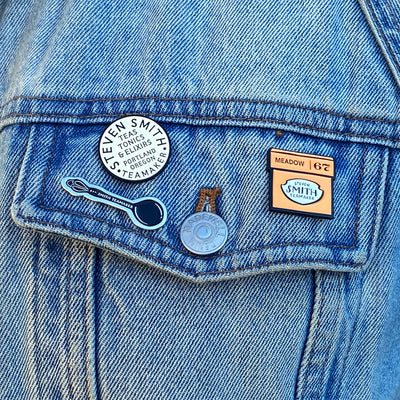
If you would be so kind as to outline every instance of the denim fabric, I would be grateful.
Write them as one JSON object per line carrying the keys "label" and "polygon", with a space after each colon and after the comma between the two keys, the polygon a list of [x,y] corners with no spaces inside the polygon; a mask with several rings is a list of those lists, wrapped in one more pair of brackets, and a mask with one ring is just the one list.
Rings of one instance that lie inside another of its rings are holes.
{"label": "denim fabric", "polygon": [[[395,1],[327,0],[321,2],[209,1],[38,1],[0,1],[0,232],[0,399],[96,399],[231,400],[290,399],[373,400],[400,399],[400,187],[399,6]],[[271,211],[267,155],[270,147],[334,157],[336,173],[333,186],[334,219],[324,219]],[[171,139],[171,157],[165,170],[155,178],[139,184],[118,181],[103,168],[97,153],[101,133],[114,119],[135,114],[147,116],[161,124]],[[158,197],[168,209],[168,220],[162,228],[151,232],[135,227],[123,211],[68,194],[61,186],[61,178],[77,176],[128,199],[150,196]],[[228,240],[219,252],[203,258],[187,251],[178,238],[181,224],[195,209],[201,187],[221,187],[216,209],[229,228]]]}

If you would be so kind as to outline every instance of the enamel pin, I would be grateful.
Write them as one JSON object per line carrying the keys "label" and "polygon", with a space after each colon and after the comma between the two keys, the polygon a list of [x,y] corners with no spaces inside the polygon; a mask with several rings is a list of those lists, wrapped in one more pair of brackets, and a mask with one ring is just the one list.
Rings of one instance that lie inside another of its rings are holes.
{"label": "enamel pin", "polygon": [[82,196],[93,201],[105,204],[117,208],[126,212],[134,224],[140,228],[148,230],[154,230],[159,228],[165,224],[167,217],[167,212],[164,204],[159,199],[151,197],[146,197],[133,200],[127,199],[112,193],[98,186],[90,184],[82,178],[66,177],[61,182],[63,188],[73,196]]}
{"label": "enamel pin", "polygon": [[333,218],[333,180],[335,177],[335,170],[334,159],[330,157],[271,148],[269,152],[269,167],[271,172],[270,197],[270,210],[302,214],[315,217],[324,218]]}
{"label": "enamel pin", "polygon": [[106,128],[100,138],[98,150],[101,162],[108,172],[117,178],[133,183],[142,182],[153,178],[163,171],[167,164],[171,151],[170,140],[167,133],[160,124],[150,118],[138,115],[132,115],[118,119]]}

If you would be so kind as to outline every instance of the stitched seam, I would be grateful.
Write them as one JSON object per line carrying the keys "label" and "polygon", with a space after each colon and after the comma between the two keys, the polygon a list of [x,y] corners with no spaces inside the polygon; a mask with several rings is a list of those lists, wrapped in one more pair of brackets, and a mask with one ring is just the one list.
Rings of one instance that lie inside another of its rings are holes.
{"label": "stitched seam", "polygon": [[66,229],[66,230],[79,233],[86,237],[100,239],[114,244],[120,247],[127,249],[134,253],[170,266],[176,269],[185,271],[195,276],[215,274],[228,274],[234,272],[261,267],[280,264],[297,264],[306,262],[313,263],[322,263],[355,267],[359,267],[364,265],[364,263],[339,262],[321,259],[311,260],[290,260],[278,262],[278,261],[253,265],[229,270],[217,271],[194,272],[184,267],[160,259],[150,254],[148,254],[132,248],[120,242],[110,239],[106,239],[102,236],[97,235],[81,230],[70,228],[64,225],[50,222],[48,222],[18,214],[23,220],[34,222],[44,226],[52,226]]}
{"label": "stitched seam", "polygon": [[[377,212],[377,206],[379,195],[379,190],[376,190],[375,197],[375,204],[373,221],[371,229],[369,244],[369,248],[371,249],[372,245],[372,241],[374,236],[375,228],[376,230]],[[382,182],[383,169],[381,166],[378,179],[378,185],[383,183]],[[380,160],[380,164],[382,165],[383,164],[383,160],[385,155],[383,151]]]}
{"label": "stitched seam", "polygon": [[[227,274],[238,271],[260,267],[269,266],[277,262],[260,264],[230,270],[218,271],[208,271],[201,273],[195,273],[188,269],[157,258],[149,254],[143,253],[119,242],[99,236],[67,227],[68,226],[53,223],[40,221],[40,220],[25,216],[21,213],[16,214],[24,220],[36,222],[43,225],[60,227],[75,232],[80,233],[87,237],[93,237],[113,243],[120,247],[125,248],[135,253],[164,264],[172,266],[171,267],[185,271],[195,276],[224,273]],[[315,263],[319,262],[337,265],[347,265],[353,267],[358,267],[364,265],[363,263],[342,263],[325,260],[302,260],[296,261],[286,261],[279,263],[281,264],[310,262]],[[25,191],[25,183],[28,174],[25,173],[23,187]],[[60,210],[61,212],[69,213],[68,211]],[[33,148],[37,147],[35,142]],[[29,165],[32,161],[33,157],[32,156]],[[54,134],[57,135],[57,129]],[[374,223],[376,223],[376,219],[374,219]],[[157,241],[161,244],[163,242]],[[280,244],[275,246],[281,246]],[[127,228],[121,227],[123,229]],[[21,197],[23,197],[22,193]]]}
{"label": "stitched seam", "polygon": [[[321,378],[323,383],[323,381],[326,373],[326,368],[329,358],[329,344],[327,346],[327,353],[322,366]],[[339,315],[340,302],[340,298],[339,297],[335,314],[335,318],[334,318],[332,330],[337,328],[337,323]],[[342,287],[342,278],[340,274],[338,276],[338,292],[340,296],[340,294]],[[323,388],[321,384],[320,389],[321,391]],[[328,342],[330,343],[331,341]]]}
{"label": "stitched seam", "polygon": [[[32,162],[32,161],[36,153],[36,147],[38,143],[39,132],[40,128],[36,127],[36,132],[33,138],[31,154],[28,155],[29,159],[26,166],[28,172]],[[18,198],[17,202],[21,202],[23,200],[25,193],[26,189],[27,179],[26,175],[29,173],[25,171],[25,175],[23,179],[23,182],[21,190],[21,194]],[[29,144],[28,142],[28,146],[29,148]]]}
{"label": "stitched seam", "polygon": [[145,100],[155,100],[181,102],[206,102],[215,103],[221,102],[267,104],[286,107],[294,109],[325,113],[329,115],[355,120],[377,122],[381,122],[393,124],[398,124],[400,120],[392,120],[363,117],[358,117],[350,115],[327,110],[298,105],[297,106],[289,103],[266,100],[236,99],[224,99],[202,98],[174,98],[151,96],[137,96],[131,97],[109,98],[80,99],[64,98],[53,98],[34,96],[17,96],[5,102],[0,108],[1,109],[8,105],[10,103],[19,99],[48,101],[81,102],[97,102],[120,101]]}
{"label": "stitched seam", "polygon": [[308,343],[311,333],[315,308],[316,308],[316,293],[317,289],[316,280],[316,275],[317,271],[314,269],[311,270],[312,290],[312,300],[310,304],[310,308],[309,314],[307,319],[306,334],[304,339],[302,348],[301,355],[297,369],[296,376],[296,382],[294,394],[294,400],[301,400],[299,396],[301,396],[300,390],[301,388],[303,393],[304,387],[302,377],[303,361],[307,355],[308,347]]}
{"label": "stitched seam", "polygon": [[89,387],[89,375],[88,371],[89,357],[89,353],[90,349],[88,341],[88,321],[89,317],[88,308],[87,304],[89,300],[89,291],[88,287],[89,273],[89,265],[90,261],[89,254],[89,247],[85,245],[85,266],[84,275],[85,273],[84,282],[84,292],[83,301],[84,323],[84,330],[83,335],[84,347],[86,350],[84,359],[85,369],[85,390],[86,398],[89,399],[90,397],[89,392],[90,394]]}
{"label": "stitched seam", "polygon": [[[355,134],[347,132],[342,132],[324,128],[318,128],[314,126],[279,120],[263,118],[228,117],[208,116],[196,116],[173,114],[140,113],[136,115],[144,115],[156,117],[165,117],[194,119],[215,120],[247,121],[277,123],[311,130],[331,133],[350,137],[367,138],[379,140],[385,140],[391,142],[400,142],[400,138],[393,138],[363,134]],[[128,115],[130,113],[110,114],[96,114],[88,116],[70,115],[39,114],[20,114],[16,113],[7,115],[1,118],[0,121],[13,117],[26,117],[24,116],[39,117],[64,118],[73,118],[84,119],[100,117],[120,117]]]}
{"label": "stitched seam", "polygon": [[[96,217],[90,216],[67,210],[52,208],[44,206],[40,206],[38,207],[50,211],[55,211],[63,213],[75,215],[90,219],[110,225],[122,230],[133,233],[144,238],[151,240],[165,247],[167,247],[181,254],[190,256],[197,259],[204,259],[204,257],[197,256],[193,256],[189,253],[168,244],[158,239],[141,233],[125,227]],[[320,246],[332,248],[341,248],[353,250],[352,249],[356,248],[355,242],[352,246],[342,245],[327,244],[315,242],[286,242],[288,243],[274,244],[252,248],[248,248],[229,252],[212,256],[207,257],[207,259],[220,258],[253,251],[257,251],[266,249],[279,247],[286,246],[303,246],[307,245],[311,246]],[[108,240],[105,236],[104,240]]]}
{"label": "stitched seam", "polygon": [[[356,219],[354,232],[353,239],[353,245],[348,247],[350,249],[354,249],[356,246],[358,232],[360,219],[360,210],[361,196],[363,184],[364,176],[366,161],[366,154],[367,152],[366,145],[364,145],[363,148],[362,164],[362,168],[359,179],[358,186],[358,199],[356,207]],[[377,203],[375,201],[375,208],[377,207]],[[378,189],[375,190],[378,191]],[[381,169],[382,171],[382,166]]]}
{"label": "stitched seam", "polygon": [[33,313],[34,317],[33,321],[34,339],[34,359],[36,374],[36,383],[38,394],[39,400],[43,398],[39,375],[39,347],[38,322],[38,286],[38,270],[39,266],[40,246],[40,235],[37,235],[35,260],[33,265],[34,283],[34,287],[33,304],[34,302]]}
{"label": "stitched seam", "polygon": [[[315,353],[315,349],[316,343],[320,334],[321,317],[324,304],[326,296],[323,292],[323,278],[325,274],[321,273],[321,284],[320,288],[321,298],[320,308],[317,319],[317,327],[310,352],[310,355],[308,360],[306,372],[304,376],[304,383],[302,387],[301,398],[305,399],[305,389],[307,382],[309,376],[313,374],[310,373],[311,366]],[[326,372],[326,368],[329,357],[329,342],[325,347],[327,352],[326,356],[323,361],[321,368],[320,378],[321,378],[323,383]],[[314,385],[314,391],[311,387],[312,392],[308,394],[313,398],[317,395],[317,399],[322,399],[321,394],[316,394],[315,391],[322,391],[323,389],[322,384],[317,384],[319,385]],[[333,322],[335,329],[336,327],[339,315],[340,302],[338,302],[335,313],[335,316]],[[338,275],[338,293],[340,293],[342,286],[342,282],[341,275]]]}
{"label": "stitched seam", "polygon": [[[41,189],[39,201],[39,207],[40,205],[41,207],[44,194],[44,189],[47,178],[48,173],[50,168],[51,162],[53,160],[55,147],[56,140],[58,133],[58,124],[55,128],[55,133],[54,133],[51,145],[51,151],[50,156],[47,162],[46,168],[41,186]],[[38,140],[37,136],[35,140]],[[36,143],[35,145],[35,150],[36,148]]]}
{"label": "stitched seam", "polygon": [[201,212],[207,197],[209,202],[210,212],[216,214],[216,199],[221,193],[221,188],[219,187],[216,187],[212,188],[201,188],[198,202],[195,208],[195,213],[197,213]]}
{"label": "stitched seam", "polygon": [[65,321],[66,343],[66,361],[67,377],[68,391],[70,399],[74,398],[73,397],[73,393],[71,373],[70,356],[71,347],[70,338],[70,331],[69,333],[70,325],[70,270],[71,254],[69,253],[67,257],[66,270],[66,285],[65,283],[66,291],[66,302]]}
{"label": "stitched seam", "polygon": [[370,0],[365,0],[368,5],[370,9],[371,15],[376,25],[377,29],[392,57],[392,61],[395,65],[397,67],[398,73],[400,69],[399,63],[398,65],[397,59],[393,51],[390,43],[387,39],[378,21],[375,11],[372,6]]}
{"label": "stitched seam", "polygon": [[308,378],[310,374],[311,364],[315,351],[315,348],[320,329],[322,311],[325,298],[323,291],[323,279],[324,275],[322,273],[321,275],[320,288],[320,292],[321,300],[318,313],[316,324],[316,328],[314,337],[311,348],[306,370],[304,376],[301,394],[299,399],[304,398],[304,396],[305,388],[307,384]]}
{"label": "stitched seam", "polygon": [[353,342],[353,339],[355,335],[357,323],[358,323],[360,310],[361,308],[364,285],[363,283],[364,277],[364,272],[359,279],[359,283],[361,287],[360,294],[359,302],[358,303],[353,325],[352,324],[351,334],[344,359],[341,368],[341,372],[338,379],[339,387],[338,385],[336,396],[333,398],[340,398],[340,396],[344,387],[344,383],[343,379],[344,379],[345,368],[350,352],[351,346]]}
{"label": "stitched seam", "polygon": [[[151,240],[163,246],[171,249],[181,254],[190,256],[192,258],[200,259],[204,259],[204,257],[196,256],[184,251],[174,247],[156,238],[151,237],[136,231],[132,230],[121,225],[115,224],[99,218],[86,215],[71,211],[51,208],[43,206],[38,207],[50,211],[55,211],[63,213],[75,215],[90,219],[110,225],[122,230],[133,233],[144,238]],[[345,245],[341,245],[327,244],[315,242],[287,242],[289,243],[274,244],[252,248],[248,248],[229,252],[212,256],[207,256],[207,259],[220,258],[253,251],[257,251],[272,248],[288,246],[303,246],[307,245],[311,246],[321,246],[331,248],[336,248],[353,249],[357,246],[354,244],[350,246]],[[106,240],[110,240],[106,237],[102,237]]]}
{"label": "stitched seam", "polygon": [[385,0],[385,5],[391,18],[392,18],[397,28],[397,30],[400,30],[400,26],[395,14],[394,13],[392,7],[389,2],[388,0]]}
{"label": "stitched seam", "polygon": [[[209,259],[226,257],[232,255],[271,248],[286,246],[298,246],[311,245],[328,247],[333,248],[339,248],[354,249],[356,245],[359,224],[361,195],[363,185],[362,182],[364,178],[366,151],[366,145],[363,145],[362,167],[359,179],[358,190],[358,200],[356,208],[356,219],[355,228],[353,236],[353,243],[351,246],[345,245],[338,245],[310,242],[293,242],[277,244],[273,244],[265,246],[261,246],[256,248],[250,248],[233,251],[208,257]],[[49,211],[55,211],[75,215],[104,223],[148,239],[153,241],[165,247],[167,247],[181,254],[187,255],[197,259],[203,259],[200,257],[192,256],[188,253],[172,246],[160,240],[123,226],[96,217],[83,214],[77,212],[44,206],[42,202],[44,194],[44,189],[51,163],[54,153],[56,140],[58,133],[58,125],[53,137],[50,157],[49,158],[41,186],[41,194],[38,203],[38,207]]]}

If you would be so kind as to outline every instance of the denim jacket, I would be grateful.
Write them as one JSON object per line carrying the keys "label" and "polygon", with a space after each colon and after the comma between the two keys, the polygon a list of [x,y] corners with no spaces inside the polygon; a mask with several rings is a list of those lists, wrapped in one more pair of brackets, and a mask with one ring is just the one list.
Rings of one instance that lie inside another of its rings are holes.
{"label": "denim jacket", "polygon": [[[400,4],[395,0],[252,1],[118,0],[2,0],[0,4],[0,399],[215,400],[317,400],[400,400]],[[271,176],[267,153],[273,148],[334,158],[336,174],[332,180],[333,218],[271,210]],[[118,180],[103,167],[98,152],[99,139],[107,127],[117,119],[133,115],[151,118],[169,134],[171,150],[168,164],[155,178],[138,183]],[[161,229],[146,230],[134,225],[123,210],[69,194],[59,183],[66,177],[76,176],[129,200],[150,196],[162,200],[169,214]],[[222,191],[216,200],[216,212],[226,223],[229,236],[220,250],[206,256],[192,254],[181,242],[179,232],[186,218],[195,211],[201,188],[217,188]]]}

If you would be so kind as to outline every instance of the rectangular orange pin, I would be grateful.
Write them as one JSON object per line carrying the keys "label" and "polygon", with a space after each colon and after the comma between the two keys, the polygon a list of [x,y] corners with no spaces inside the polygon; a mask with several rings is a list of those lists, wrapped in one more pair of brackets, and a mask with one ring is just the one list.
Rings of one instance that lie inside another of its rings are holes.
{"label": "rectangular orange pin", "polygon": [[332,182],[335,176],[334,158],[330,157],[271,148],[269,151],[269,167],[271,172],[270,197],[270,210],[302,214],[316,217],[333,218],[333,195]]}

